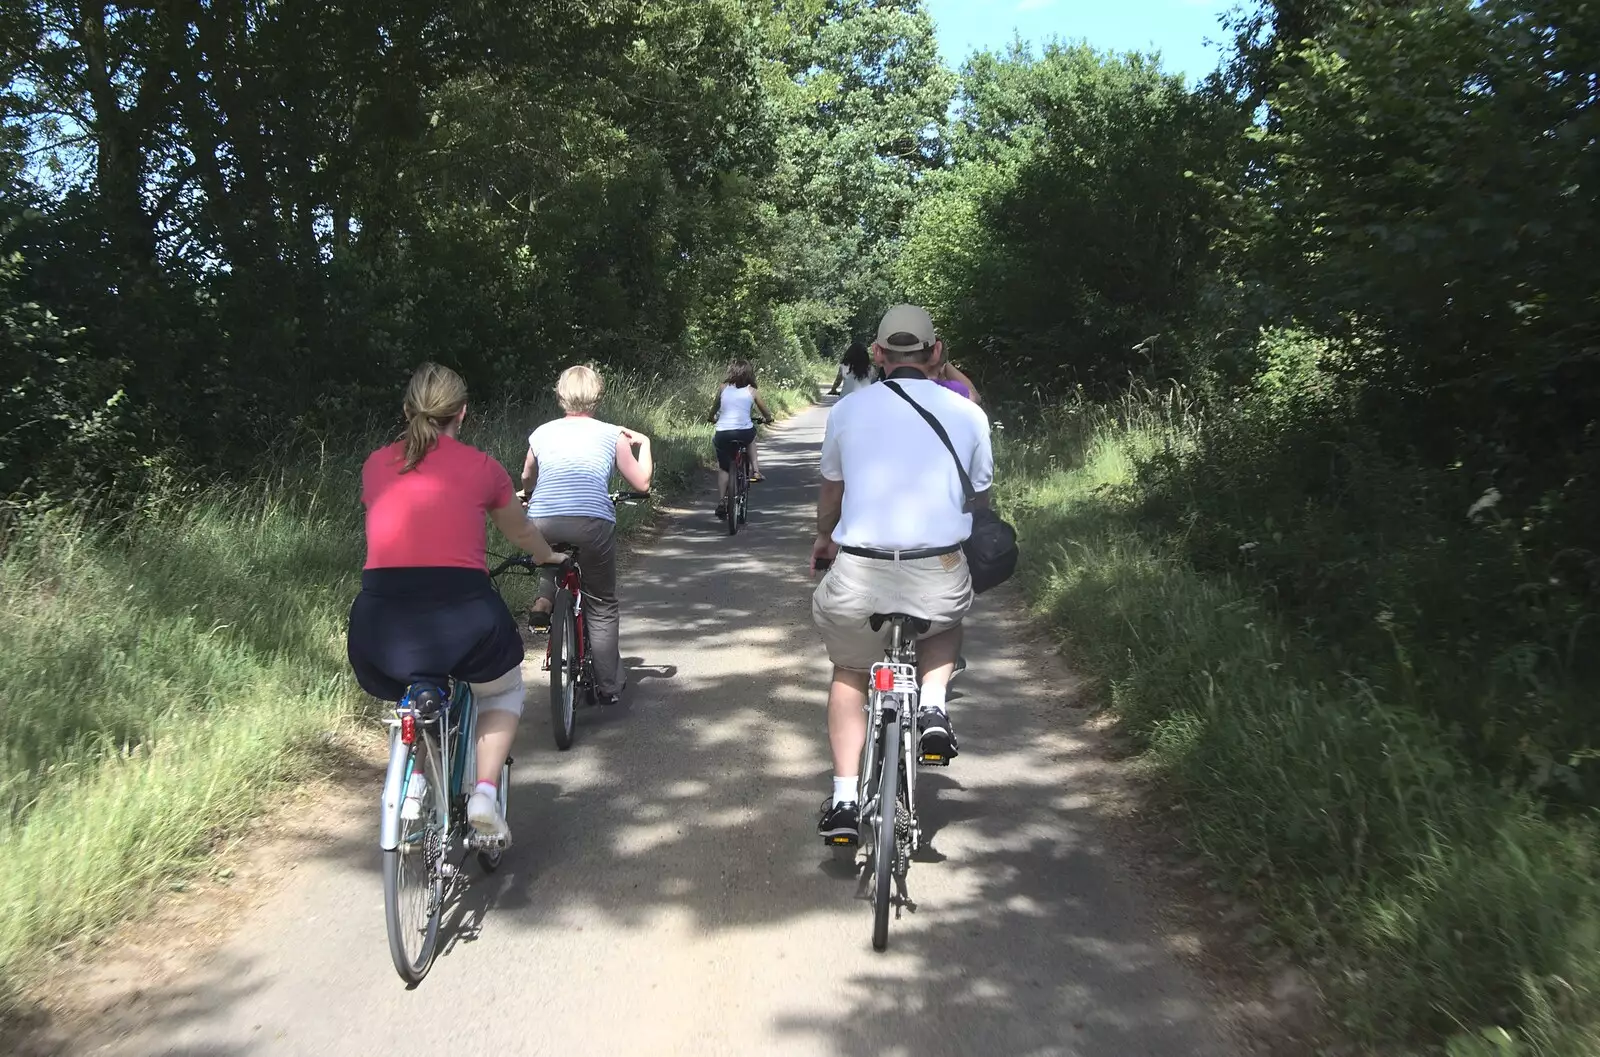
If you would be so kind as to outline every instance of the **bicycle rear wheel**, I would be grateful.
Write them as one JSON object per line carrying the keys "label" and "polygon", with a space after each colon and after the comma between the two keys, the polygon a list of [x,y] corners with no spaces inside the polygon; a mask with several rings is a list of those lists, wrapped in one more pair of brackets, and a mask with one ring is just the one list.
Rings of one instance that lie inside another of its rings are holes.
{"label": "bicycle rear wheel", "polygon": [[562,751],[571,747],[574,737],[578,663],[576,652],[578,648],[572,597],[565,589],[558,589],[554,602],[548,639],[549,659],[551,720],[555,744]]}
{"label": "bicycle rear wheel", "polygon": [[737,534],[739,520],[739,505],[741,498],[739,485],[743,470],[743,462],[741,457],[736,455],[729,477],[725,516],[729,536]]}
{"label": "bicycle rear wheel", "polygon": [[393,963],[400,976],[410,984],[418,984],[428,971],[436,949],[445,888],[442,867],[445,850],[445,826],[449,816],[447,783],[436,742],[429,734],[422,734],[411,747],[396,739],[392,751],[411,754],[411,773],[420,771],[429,787],[417,819],[404,819],[406,799],[403,795],[392,809],[401,815],[398,824],[400,839],[396,848],[383,851],[383,877],[386,925]]}
{"label": "bicycle rear wheel", "polygon": [[897,845],[895,834],[895,815],[899,800],[898,792],[899,768],[897,761],[901,739],[901,717],[897,714],[883,726],[883,740],[880,752],[881,777],[879,784],[877,829],[873,852],[874,921],[872,945],[875,950],[883,951],[887,946],[892,877]]}
{"label": "bicycle rear wheel", "polygon": [[747,519],[749,492],[749,471],[747,462],[741,462],[738,473],[738,521],[741,525],[746,523]]}

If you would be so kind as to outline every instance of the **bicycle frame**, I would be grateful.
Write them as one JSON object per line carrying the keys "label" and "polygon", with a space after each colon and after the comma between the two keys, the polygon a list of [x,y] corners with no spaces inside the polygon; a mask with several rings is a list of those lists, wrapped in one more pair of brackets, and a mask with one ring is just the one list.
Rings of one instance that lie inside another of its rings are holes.
{"label": "bicycle frame", "polygon": [[[589,661],[581,580],[581,568],[575,559],[557,580],[556,589],[566,591],[572,596],[575,636],[573,646],[578,663],[580,677],[586,679]],[[552,664],[551,643],[547,640],[542,670],[548,672]]]}
{"label": "bicycle frame", "polygon": [[[469,775],[476,780],[476,733],[477,711],[469,685],[452,679],[446,705],[432,716],[420,717],[410,705],[408,697],[401,700],[385,722],[390,728],[390,755],[382,798],[383,810],[380,826],[380,850],[393,850],[399,845],[399,819],[395,809],[408,789],[418,752],[439,752],[440,771],[448,772],[449,784],[446,800],[449,816],[438,820],[448,837],[452,838],[465,819],[466,781]],[[396,744],[406,740],[408,724],[411,731],[411,745],[422,744],[417,752],[403,753],[394,751]]]}

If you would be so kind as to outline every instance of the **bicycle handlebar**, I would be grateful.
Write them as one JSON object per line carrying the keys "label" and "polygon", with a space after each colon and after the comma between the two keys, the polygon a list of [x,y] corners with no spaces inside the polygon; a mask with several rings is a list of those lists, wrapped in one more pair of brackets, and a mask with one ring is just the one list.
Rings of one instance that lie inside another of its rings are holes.
{"label": "bicycle handlebar", "polygon": [[[531,572],[543,569],[558,570],[565,568],[572,560],[572,555],[565,555],[559,563],[537,563],[528,555],[522,554],[508,557],[503,560],[489,572],[490,578],[496,578],[512,568],[521,568]],[[635,503],[650,500],[649,491],[620,490],[609,494],[612,503]],[[517,495],[522,498],[520,490]]]}

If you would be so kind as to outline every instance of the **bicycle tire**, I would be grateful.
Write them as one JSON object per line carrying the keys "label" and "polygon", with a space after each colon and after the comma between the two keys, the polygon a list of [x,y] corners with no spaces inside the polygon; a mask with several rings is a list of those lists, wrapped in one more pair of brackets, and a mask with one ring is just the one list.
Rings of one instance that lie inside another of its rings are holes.
{"label": "bicycle tire", "polygon": [[[509,757],[503,763],[500,771],[497,795],[498,805],[502,818],[508,818],[508,794],[510,765],[512,761]],[[477,854],[478,863],[485,873],[494,873],[499,867],[503,859],[503,849],[490,852],[480,850]]]}
{"label": "bicycle tire", "polygon": [[552,731],[557,749],[564,751],[570,748],[574,741],[577,686],[576,675],[579,665],[569,654],[577,648],[577,640],[572,597],[566,590],[558,588],[551,617],[548,642],[550,665],[550,698]]}
{"label": "bicycle tire", "polygon": [[742,465],[736,457],[732,473],[730,474],[725,507],[725,516],[729,536],[736,535],[738,528],[738,513],[739,493],[737,484]]}
{"label": "bicycle tire", "polygon": [[[399,819],[400,845],[383,853],[383,879],[386,927],[392,959],[398,973],[410,986],[419,983],[428,972],[436,950],[444,898],[444,878],[438,867],[442,864],[446,836],[441,819],[448,819],[446,781],[432,740],[425,734],[409,747],[396,742],[396,750],[411,753],[413,769],[419,760],[430,791],[428,808],[418,820]],[[411,886],[404,884],[408,867],[420,862],[422,883],[411,900],[404,899]],[[416,921],[406,914],[407,907],[414,909],[416,896],[426,901],[424,914]],[[409,949],[407,940],[415,936],[421,939],[414,956]],[[393,810],[401,814],[405,800],[402,795]],[[430,839],[437,845],[430,851]]]}
{"label": "bicycle tire", "polygon": [[741,525],[747,523],[749,488],[749,477],[748,464],[742,462],[739,468],[738,501],[738,520]]}
{"label": "bicycle tire", "polygon": [[899,769],[897,757],[900,751],[901,733],[901,717],[897,714],[883,726],[883,747],[879,787],[877,831],[873,853],[874,921],[872,944],[874,950],[881,952],[887,948],[893,866],[898,847],[895,834],[895,814],[899,800],[898,793]]}

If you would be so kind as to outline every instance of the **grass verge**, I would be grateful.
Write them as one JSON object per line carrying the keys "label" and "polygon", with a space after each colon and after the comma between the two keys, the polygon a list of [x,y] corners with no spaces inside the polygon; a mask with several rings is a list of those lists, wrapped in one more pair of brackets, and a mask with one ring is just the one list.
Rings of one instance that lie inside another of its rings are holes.
{"label": "grass verge", "polygon": [[[346,725],[369,714],[344,661],[344,622],[358,584],[363,548],[357,480],[367,446],[349,445],[336,456],[310,455],[249,483],[173,490],[97,526],[61,513],[18,519],[0,543],[0,899],[0,996],[13,998],[54,952],[132,915],[203,862],[207,854],[289,782],[304,776],[317,748]],[[704,421],[715,378],[701,373],[670,378],[613,378],[600,415],[652,436],[657,493],[686,489],[709,459],[711,426]],[[471,412],[462,438],[495,454],[516,476],[530,429],[556,413],[552,402]],[[815,398],[801,380],[765,392],[776,413],[787,413]],[[624,513],[625,533],[650,515],[641,509]]]}
{"label": "grass verge", "polygon": [[1268,612],[1248,586],[1224,573],[1196,572],[1170,524],[1156,526],[1143,516],[1135,470],[1148,457],[1192,444],[1199,427],[1183,404],[1130,401],[1118,408],[1069,407],[1044,428],[1001,445],[1002,501],[1024,537],[1023,582],[1036,608],[1070,639],[1076,661],[1095,678],[1186,818],[1186,837],[1214,864],[1223,881],[1264,908],[1275,934],[1317,971],[1339,1020],[1367,1052],[1559,1057],[1600,1052],[1600,832],[1587,814],[1557,814],[1464,758],[1446,726],[1388,689],[1354,676],[1332,647]]}

